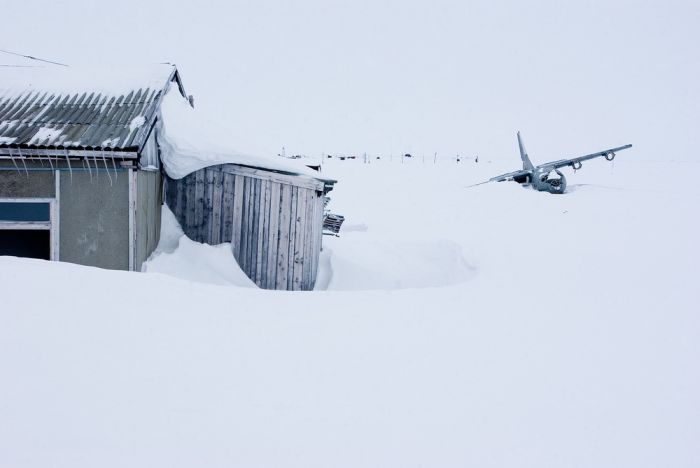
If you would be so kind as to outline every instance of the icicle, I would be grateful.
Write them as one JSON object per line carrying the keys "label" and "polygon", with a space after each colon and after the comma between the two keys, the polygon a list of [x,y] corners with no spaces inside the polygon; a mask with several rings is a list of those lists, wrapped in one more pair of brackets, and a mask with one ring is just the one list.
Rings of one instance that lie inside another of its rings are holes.
{"label": "icicle", "polygon": [[54,169],[51,159],[51,156],[49,155],[47,155],[48,160],[52,171],[53,173]]}
{"label": "icicle", "polygon": [[24,156],[22,155],[21,148],[18,148],[19,155],[21,160],[24,167],[27,178],[29,178],[29,175],[26,163],[24,160]]}
{"label": "icicle", "polygon": [[64,149],[66,160],[69,170],[71,185],[72,183],[72,167],[71,167],[69,154],[67,149]]}
{"label": "icicle", "polygon": [[85,156],[83,160],[83,165],[87,164],[88,172],[89,170],[90,181],[92,184],[92,171],[87,156]]}
{"label": "icicle", "polygon": [[13,155],[13,151],[12,148],[8,148],[11,159],[18,173],[20,173],[20,170],[17,164]]}
{"label": "icicle", "polygon": [[111,187],[113,184],[111,174],[109,173],[109,169],[107,165],[106,159],[104,153],[104,149],[101,149],[101,153],[104,165],[107,175],[109,179],[110,185]]}
{"label": "icicle", "polygon": [[112,164],[114,169],[115,175],[115,181],[117,180],[118,176],[118,172],[116,166],[114,154],[112,154],[111,161],[112,159]]}

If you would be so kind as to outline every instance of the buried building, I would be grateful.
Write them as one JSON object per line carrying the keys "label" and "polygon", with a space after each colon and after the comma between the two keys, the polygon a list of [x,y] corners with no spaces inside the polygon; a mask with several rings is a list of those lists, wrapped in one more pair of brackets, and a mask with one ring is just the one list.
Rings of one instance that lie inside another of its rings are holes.
{"label": "buried building", "polygon": [[321,179],[317,173],[291,162],[246,156],[227,149],[211,148],[208,141],[200,138],[202,123],[193,124],[190,106],[176,68],[168,64],[117,73],[75,69],[7,70],[0,77],[0,254],[56,260],[113,269],[138,271],[159,242],[162,200],[167,200],[187,235],[196,241],[212,243],[232,242],[233,255],[247,275],[261,287],[273,289],[313,289],[320,250],[324,195],[332,188],[333,181]]}

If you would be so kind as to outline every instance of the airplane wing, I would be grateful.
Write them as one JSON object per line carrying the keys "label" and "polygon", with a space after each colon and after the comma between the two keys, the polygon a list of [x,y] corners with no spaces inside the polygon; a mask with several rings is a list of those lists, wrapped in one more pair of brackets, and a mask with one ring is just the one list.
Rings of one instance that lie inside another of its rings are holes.
{"label": "airplane wing", "polygon": [[485,184],[491,182],[495,182],[510,181],[516,178],[527,176],[531,176],[533,172],[530,170],[520,170],[493,177],[488,180],[467,186],[465,188],[469,188]]}
{"label": "airplane wing", "polygon": [[496,176],[488,180],[497,182],[508,181],[518,178],[526,176],[532,176],[533,171],[523,169],[525,170],[520,170]]}
{"label": "airplane wing", "polygon": [[615,152],[630,148],[633,146],[629,144],[624,146],[608,149],[590,154],[569,159],[564,159],[545,163],[536,167],[535,169],[552,170],[564,167],[569,166],[575,169],[580,169],[582,161],[593,159],[599,157],[604,157],[608,160],[612,161],[615,156]]}

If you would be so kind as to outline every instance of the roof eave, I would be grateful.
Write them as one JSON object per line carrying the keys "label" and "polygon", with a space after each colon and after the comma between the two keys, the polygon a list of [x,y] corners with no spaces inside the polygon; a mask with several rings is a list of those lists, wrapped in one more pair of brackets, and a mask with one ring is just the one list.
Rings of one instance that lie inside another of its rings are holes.
{"label": "roof eave", "polygon": [[11,157],[30,157],[53,156],[71,156],[75,157],[98,156],[118,157],[126,159],[134,159],[138,158],[138,148],[134,147],[126,147],[122,148],[116,147],[91,147],[43,146],[20,144],[21,145],[5,144],[0,144],[0,156],[4,152],[11,153],[16,150],[18,152],[14,154],[7,154]]}

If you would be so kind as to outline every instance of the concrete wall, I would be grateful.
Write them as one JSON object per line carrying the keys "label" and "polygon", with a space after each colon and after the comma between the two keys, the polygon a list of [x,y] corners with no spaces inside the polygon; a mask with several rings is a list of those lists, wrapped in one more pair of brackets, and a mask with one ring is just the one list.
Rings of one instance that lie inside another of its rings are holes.
{"label": "concrete wall", "polygon": [[129,270],[129,174],[127,170],[119,170],[110,174],[112,178],[111,184],[106,172],[90,174],[86,172],[73,172],[72,176],[66,171],[61,171],[59,205],[60,217],[60,260],[74,263],[111,269]]}
{"label": "concrete wall", "polygon": [[138,171],[136,175],[136,196],[135,229],[135,246],[134,269],[139,272],[143,263],[150,255],[158,244],[160,236],[162,198],[162,178],[159,171]]}
{"label": "concrete wall", "polygon": [[49,171],[41,171],[19,172],[12,166],[0,166],[0,198],[53,198],[55,195],[55,180],[53,172]]}
{"label": "concrete wall", "polygon": [[55,173],[47,162],[26,162],[28,171],[20,164],[20,172],[9,161],[0,163],[0,198],[56,198],[58,210],[57,231],[58,260],[62,261],[111,269],[128,270],[130,265],[129,258],[129,178],[133,176],[132,187],[132,196],[135,203],[133,222],[133,270],[140,271],[142,264],[152,253],[159,241],[162,203],[162,177],[160,171],[143,171],[131,172],[126,169],[109,170],[109,175],[104,169],[87,171],[83,166],[74,164],[71,173],[65,163],[54,163],[54,167],[60,169],[59,194],[55,192]]}

